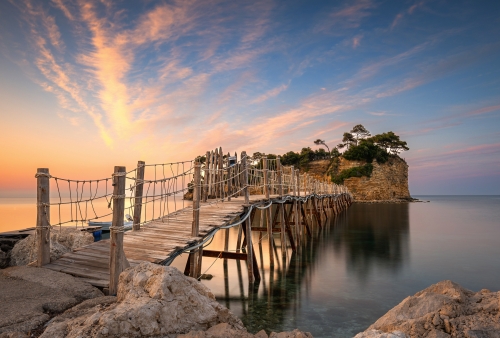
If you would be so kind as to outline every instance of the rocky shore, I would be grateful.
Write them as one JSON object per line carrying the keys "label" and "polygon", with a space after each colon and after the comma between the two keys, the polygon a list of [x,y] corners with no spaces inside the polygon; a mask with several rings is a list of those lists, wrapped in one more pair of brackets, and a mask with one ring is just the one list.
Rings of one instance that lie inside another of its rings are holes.
{"label": "rocky shore", "polygon": [[[217,302],[214,296],[208,288],[194,279],[183,275],[178,269],[149,263],[143,263],[123,272],[120,277],[117,297],[106,296],[98,289],[83,281],[66,274],[46,269],[26,266],[11,267],[0,270],[0,338],[15,337],[157,337],[200,338],[231,337],[252,338],[308,338],[313,336],[309,333],[298,330],[268,334],[263,330],[255,334],[248,332],[241,321],[225,307]],[[426,337],[431,338],[462,337],[467,338],[500,337],[500,292],[485,290],[474,292],[466,289],[450,281],[442,281],[408,297],[369,327],[366,331],[356,334],[356,338],[379,338]]]}

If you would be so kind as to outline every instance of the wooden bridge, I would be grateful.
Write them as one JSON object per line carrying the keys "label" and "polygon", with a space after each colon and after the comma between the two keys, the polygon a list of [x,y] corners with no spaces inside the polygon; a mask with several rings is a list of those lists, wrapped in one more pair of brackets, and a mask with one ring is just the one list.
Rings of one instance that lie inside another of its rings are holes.
{"label": "wooden bridge", "polygon": [[[288,248],[297,252],[311,235],[313,226],[322,227],[328,218],[341,212],[351,204],[351,196],[345,187],[318,180],[292,167],[281,165],[279,157],[275,159],[249,159],[243,151],[239,162],[236,156],[224,156],[221,147],[194,161],[149,165],[139,160],[137,168],[129,172],[123,167],[116,167],[112,177],[99,180],[71,180],[51,176],[48,169],[39,168],[36,176],[38,181],[37,252],[36,265],[77,276],[96,286],[109,290],[109,294],[116,294],[119,274],[127,267],[146,262],[168,265],[181,253],[190,252],[184,273],[194,277],[200,277],[203,257],[215,257],[246,261],[250,283],[260,279],[259,267],[254,253],[251,232],[260,232],[260,241],[264,234],[268,237],[269,249],[269,260],[272,267],[277,253],[274,235],[279,235],[282,255],[286,255]],[[102,240],[65,254],[55,261],[50,261],[50,231],[53,226],[78,222],[86,222],[112,215],[109,240]],[[216,233],[221,230],[225,231],[225,250],[215,251],[204,249]],[[183,199],[192,198],[192,205],[170,212],[168,207],[169,199],[180,195]],[[94,206],[99,199],[113,205],[112,212],[104,215],[97,213]],[[238,241],[235,249],[229,249],[229,231],[230,227],[238,227]],[[133,215],[133,231],[124,231],[124,217],[127,207]],[[61,182],[67,183],[70,194],[69,203],[61,199]],[[59,201],[50,201],[51,179],[58,190]],[[71,215],[69,220],[61,219],[61,207],[70,207]],[[59,223],[50,222],[50,208],[56,208]],[[112,193],[108,191],[107,183],[112,183]],[[131,182],[129,186],[129,197],[126,192],[127,181]],[[165,166],[171,170],[169,175],[165,175]],[[149,179],[144,178],[149,169]],[[260,220],[255,216],[258,209]],[[70,192],[76,191],[76,198]],[[129,206],[124,205],[128,198]]]}

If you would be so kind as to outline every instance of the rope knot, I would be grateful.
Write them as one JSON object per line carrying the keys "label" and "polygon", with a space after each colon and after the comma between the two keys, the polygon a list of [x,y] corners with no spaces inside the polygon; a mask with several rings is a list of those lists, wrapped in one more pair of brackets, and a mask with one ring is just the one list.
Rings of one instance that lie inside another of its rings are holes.
{"label": "rope knot", "polygon": [[37,172],[35,175],[35,178],[42,177],[52,178],[52,176],[48,173],[41,172]]}

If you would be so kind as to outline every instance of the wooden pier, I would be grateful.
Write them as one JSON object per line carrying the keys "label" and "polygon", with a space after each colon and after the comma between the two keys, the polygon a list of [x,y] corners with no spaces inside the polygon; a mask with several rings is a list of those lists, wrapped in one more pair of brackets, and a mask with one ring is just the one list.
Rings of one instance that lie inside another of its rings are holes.
{"label": "wooden pier", "polygon": [[[185,273],[193,277],[200,277],[203,257],[244,260],[248,269],[249,283],[260,279],[258,263],[254,253],[251,232],[265,233],[268,237],[270,262],[273,266],[276,250],[274,238],[278,234],[283,255],[289,246],[293,251],[300,250],[302,244],[311,236],[313,224],[320,227],[325,224],[329,215],[337,215],[350,205],[351,197],[346,189],[333,184],[316,180],[306,174],[302,175],[292,167],[283,167],[278,160],[261,159],[257,164],[250,162],[243,151],[240,162],[231,163],[229,154],[224,158],[221,150],[207,153],[204,165],[197,161],[191,168],[180,175],[173,173],[172,177],[157,179],[155,166],[155,180],[144,180],[145,163],[140,160],[134,178],[121,167],[116,167],[112,178],[113,192],[108,202],[113,204],[113,221],[109,240],[102,240],[65,254],[57,260],[48,262],[49,243],[47,234],[50,230],[50,207],[58,204],[49,202],[49,180],[53,179],[76,183],[77,187],[85,181],[71,181],[50,176],[48,169],[39,169],[37,175],[38,180],[37,265],[76,276],[95,286],[109,290],[109,294],[116,294],[119,274],[128,267],[145,262],[168,265],[181,253],[190,252]],[[148,202],[162,201],[177,192],[192,193],[193,205],[170,213],[163,211],[161,215],[148,220],[141,214]],[[132,231],[125,232],[123,226],[126,179],[132,179],[134,223]],[[216,251],[203,249],[209,239],[222,229],[226,230],[224,250]],[[235,250],[228,247],[229,227],[239,227],[238,242]],[[81,207],[82,202],[91,203],[96,199],[97,189],[94,195],[91,187],[90,198],[71,201]],[[164,186],[173,179],[171,188],[151,193],[149,187]],[[254,220],[257,209],[261,213],[260,222]],[[188,172],[188,183],[183,180]],[[183,183],[179,188],[179,176]]]}

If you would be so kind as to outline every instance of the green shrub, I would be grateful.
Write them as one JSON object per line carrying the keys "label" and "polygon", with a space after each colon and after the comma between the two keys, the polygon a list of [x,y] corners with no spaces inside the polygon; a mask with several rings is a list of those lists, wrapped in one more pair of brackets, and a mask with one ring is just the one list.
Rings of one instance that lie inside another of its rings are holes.
{"label": "green shrub", "polygon": [[331,179],[333,183],[338,184],[343,184],[344,180],[351,177],[361,177],[363,176],[370,177],[373,170],[373,165],[370,163],[365,164],[365,165],[344,170],[337,175],[332,174]]}
{"label": "green shrub", "polygon": [[365,161],[369,163],[376,159],[378,163],[384,163],[389,159],[389,154],[383,149],[374,143],[370,140],[360,140],[359,145],[353,145],[349,147],[350,148],[341,155],[348,160],[354,160]]}

